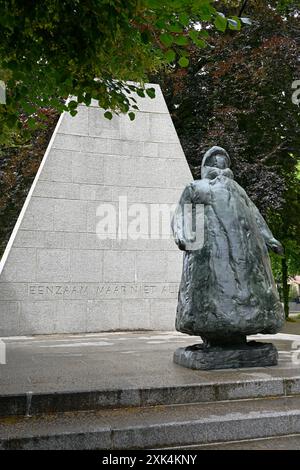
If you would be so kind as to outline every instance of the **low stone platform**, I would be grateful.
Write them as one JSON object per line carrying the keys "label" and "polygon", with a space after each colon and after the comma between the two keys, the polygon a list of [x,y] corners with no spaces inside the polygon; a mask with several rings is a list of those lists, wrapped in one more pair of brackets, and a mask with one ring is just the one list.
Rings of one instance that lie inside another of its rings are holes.
{"label": "low stone platform", "polygon": [[247,442],[252,440],[295,435],[296,446],[300,433],[300,397],[299,336],[279,334],[274,337],[256,336],[254,340],[274,343],[279,351],[279,366],[231,370],[194,370],[181,367],[173,362],[173,353],[179,346],[186,347],[199,339],[172,332],[140,332],[94,334],[73,336],[5,338],[7,364],[0,365],[0,449],[124,449],[183,448],[187,446],[223,445],[241,441],[239,448],[247,447]]}
{"label": "low stone platform", "polygon": [[174,362],[184,367],[200,370],[229,369],[257,367],[274,366],[278,364],[278,351],[272,343],[265,343],[257,341],[250,341],[246,343],[238,345],[218,347],[216,346],[207,348],[201,344],[197,344],[183,348],[178,348],[174,353]]}
{"label": "low stone platform", "polygon": [[107,407],[145,406],[158,404],[191,403],[209,401],[272,396],[282,396],[300,393],[300,337],[295,335],[279,334],[275,336],[257,336],[247,338],[265,342],[269,341],[275,344],[279,352],[279,366],[257,368],[202,371],[188,369],[173,363],[173,353],[179,347],[185,347],[196,342],[201,343],[200,339],[174,332],[144,332],[105,333],[82,335],[67,335],[5,338],[7,364],[0,366],[0,415],[22,415],[52,412],[100,409]]}

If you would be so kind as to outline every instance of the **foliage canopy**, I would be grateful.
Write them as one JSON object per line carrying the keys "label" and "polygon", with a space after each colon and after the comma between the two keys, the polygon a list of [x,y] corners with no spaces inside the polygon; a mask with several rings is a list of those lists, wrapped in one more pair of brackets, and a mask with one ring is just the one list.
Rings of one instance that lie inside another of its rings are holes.
{"label": "foliage canopy", "polygon": [[[89,105],[92,99],[97,100],[102,108],[107,110],[106,117],[111,119],[112,111],[129,113],[130,119],[134,119],[135,100],[131,92],[136,91],[141,96],[154,97],[154,89],[145,90],[143,84],[147,78],[147,74],[156,70],[164,64],[176,62],[182,67],[189,66],[188,47],[192,44],[201,49],[207,46],[208,30],[196,30],[194,25],[208,24],[213,28],[224,32],[227,28],[239,30],[241,26],[240,20],[234,17],[228,19],[214,8],[212,0],[97,0],[50,0],[46,2],[42,0],[0,0],[0,79],[6,83],[7,104],[0,106],[0,143],[8,139],[12,131],[18,132],[22,125],[22,115],[27,127],[34,127],[39,117],[44,118],[40,109],[46,106],[62,111],[66,110],[75,116],[78,103]],[[65,104],[63,99],[71,95],[77,97]],[[128,80],[139,84],[126,85]]]}

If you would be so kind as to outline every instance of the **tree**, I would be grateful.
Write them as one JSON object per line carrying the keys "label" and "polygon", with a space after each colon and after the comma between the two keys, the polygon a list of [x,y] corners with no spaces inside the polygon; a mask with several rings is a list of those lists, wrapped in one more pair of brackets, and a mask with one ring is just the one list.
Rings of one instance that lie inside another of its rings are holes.
{"label": "tree", "polygon": [[[299,232],[299,181],[296,176],[296,167],[300,157],[300,108],[292,102],[292,82],[300,76],[300,64],[298,59],[300,48],[299,8],[295,2],[248,0],[243,14],[251,17],[252,25],[233,35],[230,31],[221,36],[212,35],[210,40],[211,50],[200,53],[195,48],[190,54],[190,66],[185,70],[177,68],[173,74],[163,73],[160,78],[175,125],[194,176],[199,177],[202,156],[209,146],[218,144],[226,148],[231,155],[233,171],[237,180],[244,188],[270,224],[276,237],[284,243],[285,255],[280,262],[286,316],[288,313],[287,295],[288,291],[288,276],[299,269]],[[219,7],[227,15],[233,15],[235,11],[229,2],[219,2]]]}
{"label": "tree", "polygon": [[289,278],[300,273],[300,242],[299,238],[300,230],[300,220],[299,216],[300,210],[300,172],[298,168],[288,183],[288,188],[285,194],[285,200],[282,208],[278,211],[270,211],[269,216],[269,222],[273,231],[281,241],[284,248],[284,255],[280,258],[271,255],[272,266],[275,278],[280,286],[281,294],[284,305],[285,315],[287,319],[289,315],[289,293],[290,287],[289,282]]}
{"label": "tree", "polygon": [[59,115],[55,110],[49,109],[44,109],[44,122],[46,122],[45,128],[32,130],[31,135],[29,140],[21,146],[0,147],[0,257],[4,250],[22,207],[28,192],[39,167],[41,161],[58,119]]}
{"label": "tree", "polygon": [[[7,104],[0,106],[0,142],[8,142],[13,130],[16,136],[22,127],[20,116],[26,114],[25,127],[33,127],[43,116],[42,108],[51,107],[61,111],[66,110],[75,116],[78,103],[89,105],[93,98],[106,110],[105,117],[112,119],[112,111],[128,113],[130,119],[134,119],[134,111],[137,107],[133,94],[135,90],[139,95],[154,97],[154,88],[144,89],[143,85],[149,72],[156,70],[162,65],[176,61],[183,67],[189,64],[187,47],[192,43],[201,48],[207,45],[208,30],[197,31],[193,25],[203,22],[223,32],[227,26],[232,29],[240,29],[240,21],[236,18],[227,19],[213,7],[212,0],[123,0],[50,0],[46,2],[39,0],[0,0],[0,79],[6,83]],[[71,95],[77,97],[66,104],[63,99]],[[132,79],[140,85],[124,83]]]}

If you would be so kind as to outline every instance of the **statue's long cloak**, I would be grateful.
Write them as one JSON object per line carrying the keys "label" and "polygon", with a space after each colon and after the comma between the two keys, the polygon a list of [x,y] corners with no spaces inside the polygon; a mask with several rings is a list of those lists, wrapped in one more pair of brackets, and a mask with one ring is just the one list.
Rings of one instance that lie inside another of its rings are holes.
{"label": "statue's long cloak", "polygon": [[204,204],[204,242],[201,249],[184,252],[182,277],[179,291],[176,321],[176,329],[181,332],[204,337],[223,337],[227,334],[239,334],[248,335],[258,333],[276,333],[284,323],[284,314],[273,277],[267,247],[274,238],[265,221],[246,193],[233,178],[232,172],[228,169],[222,170],[207,166],[201,180],[197,180],[186,186],[174,215],[172,224],[175,241],[184,250],[187,243],[183,228],[183,208],[185,204]]}

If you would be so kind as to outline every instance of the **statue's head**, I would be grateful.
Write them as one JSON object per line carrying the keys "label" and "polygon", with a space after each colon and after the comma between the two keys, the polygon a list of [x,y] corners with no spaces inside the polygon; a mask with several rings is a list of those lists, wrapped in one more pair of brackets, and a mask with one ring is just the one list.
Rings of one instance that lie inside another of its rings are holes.
{"label": "statue's head", "polygon": [[230,166],[230,159],[229,155],[226,150],[221,147],[217,146],[213,146],[206,152],[203,158],[202,164],[202,168],[204,166],[216,167],[222,169],[229,168]]}
{"label": "statue's head", "polygon": [[230,169],[230,159],[229,155],[226,150],[221,147],[217,146],[213,146],[206,152],[203,158],[201,168],[201,174],[202,178],[206,178],[210,168],[216,168],[220,170]]}

